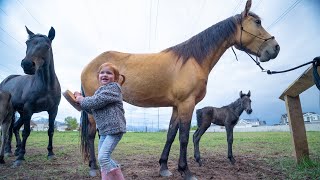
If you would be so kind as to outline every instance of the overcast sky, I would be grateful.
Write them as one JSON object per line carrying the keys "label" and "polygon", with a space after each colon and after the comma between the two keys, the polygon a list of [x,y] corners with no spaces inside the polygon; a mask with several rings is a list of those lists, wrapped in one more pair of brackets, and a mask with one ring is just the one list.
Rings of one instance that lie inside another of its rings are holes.
{"label": "overcast sky", "polygon": [[[55,64],[55,69],[63,91],[67,89],[74,91],[80,89],[80,75],[82,70],[87,63],[104,51],[113,50],[131,53],[139,53],[158,52],[164,49],[182,42],[205,29],[218,22],[243,11],[246,0],[230,0],[226,1],[210,0],[117,0],[110,1],[74,0],[0,0],[0,81],[11,74],[23,74],[20,64],[25,55],[27,35],[24,25],[34,32],[47,35],[51,26],[55,28],[56,34],[53,44],[53,49]],[[281,114],[286,113],[285,103],[278,98],[284,90],[308,68],[306,67],[284,74],[268,75],[260,70],[245,53],[236,50],[239,61],[237,61],[230,48],[221,58],[209,75],[208,87],[206,97],[195,107],[214,106],[219,107],[229,104],[237,99],[241,90],[246,93],[250,90],[252,95],[252,106],[253,112],[250,116],[243,113],[242,118],[258,118],[270,124],[279,123]],[[281,49],[277,59],[261,64],[265,69],[280,70],[291,68],[311,60],[315,57],[320,55],[320,2],[316,0],[253,0],[251,10],[262,18],[262,24],[270,34],[276,37]],[[157,127],[159,118],[160,127],[167,128],[171,114],[171,108],[139,108],[125,103],[126,116],[129,125],[147,125]],[[300,95],[303,112],[320,112],[320,91],[314,86]],[[58,112],[57,121],[63,121],[68,115],[79,119],[80,114],[62,97]],[[46,116],[45,112],[33,116]],[[196,124],[194,117],[192,123]]]}

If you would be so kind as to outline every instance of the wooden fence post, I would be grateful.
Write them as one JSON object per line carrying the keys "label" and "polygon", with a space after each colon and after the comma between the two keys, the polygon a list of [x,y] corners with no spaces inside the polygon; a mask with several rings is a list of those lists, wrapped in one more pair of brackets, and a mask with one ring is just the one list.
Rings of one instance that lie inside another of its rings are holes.
{"label": "wooden fence post", "polygon": [[304,122],[301,105],[299,95],[295,97],[290,97],[292,96],[285,95],[284,97],[287,111],[290,128],[292,137],[292,141],[294,146],[294,151],[297,163],[300,163],[303,159],[308,158],[309,158],[309,152],[307,139],[305,127]]}

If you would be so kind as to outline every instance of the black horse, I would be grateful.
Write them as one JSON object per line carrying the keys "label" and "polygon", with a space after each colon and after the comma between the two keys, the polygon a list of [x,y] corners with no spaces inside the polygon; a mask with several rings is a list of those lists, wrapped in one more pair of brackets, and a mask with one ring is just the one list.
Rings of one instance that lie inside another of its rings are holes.
{"label": "black horse", "polygon": [[205,107],[196,111],[197,119],[197,123],[198,127],[193,136],[194,150],[194,157],[201,167],[202,163],[200,156],[199,142],[202,136],[209,127],[210,127],[211,123],[222,126],[225,126],[227,135],[228,149],[228,158],[233,165],[236,160],[234,159],[232,151],[233,135],[233,129],[235,125],[236,125],[238,121],[240,116],[244,110],[249,114],[252,112],[250,96],[251,94],[249,90],[248,94],[244,94],[240,90],[240,97],[234,102],[227,106],[224,106],[220,108],[212,107],[211,106]]}
{"label": "black horse", "polygon": [[[55,36],[55,31],[53,27],[51,27],[48,36],[32,33],[26,26],[26,30],[29,36],[28,40],[26,41],[27,47],[25,58],[21,61],[21,66],[27,75],[10,75],[0,83],[0,89],[10,92],[12,96],[12,103],[15,111],[16,111],[20,114],[20,118],[12,125],[17,142],[17,148],[14,154],[18,156],[14,164],[16,166],[20,165],[24,159],[26,142],[30,132],[30,121],[33,114],[38,112],[47,111],[49,115],[49,127],[48,131],[49,141],[47,149],[48,149],[48,158],[50,159],[54,156],[52,144],[52,140],[54,131],[54,124],[58,109],[61,97],[61,90],[59,82],[55,72],[54,65],[52,47],[52,41]],[[9,137],[9,141],[6,146],[6,154],[12,153],[11,151],[12,129]],[[22,134],[22,143],[19,134],[19,129],[24,124],[24,128]]]}

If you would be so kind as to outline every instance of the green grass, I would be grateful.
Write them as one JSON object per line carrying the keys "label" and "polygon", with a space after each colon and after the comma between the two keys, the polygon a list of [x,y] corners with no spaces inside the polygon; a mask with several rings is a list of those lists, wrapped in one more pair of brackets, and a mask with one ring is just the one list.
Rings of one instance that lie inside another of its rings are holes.
{"label": "green grass", "polygon": [[[306,159],[297,165],[294,158],[291,136],[289,132],[235,132],[234,136],[233,151],[235,155],[249,154],[267,163],[272,167],[285,173],[288,179],[320,179],[320,132],[307,132],[308,142],[310,155],[310,159]],[[80,139],[79,132],[55,132],[53,145],[57,160],[53,161],[46,160],[48,139],[47,132],[32,132],[27,142],[25,168],[21,168],[17,170],[13,170],[6,166],[0,175],[0,179],[18,179],[23,177],[33,179],[40,176],[44,173],[51,175],[50,179],[79,178],[87,177],[88,168],[87,163],[83,163],[80,153]],[[166,140],[166,132],[148,133],[140,133],[128,132],[123,137],[114,153],[115,159],[138,155],[150,156],[159,158]],[[205,133],[200,142],[200,148],[201,152],[209,152],[221,154],[223,156],[227,157],[227,150],[226,133]],[[171,148],[170,157],[178,158],[179,152],[179,133],[176,138]],[[193,159],[193,148],[192,137],[193,133],[190,134],[188,149],[188,157]],[[95,145],[97,148],[98,140],[96,137]],[[6,162],[14,159],[13,157]]]}

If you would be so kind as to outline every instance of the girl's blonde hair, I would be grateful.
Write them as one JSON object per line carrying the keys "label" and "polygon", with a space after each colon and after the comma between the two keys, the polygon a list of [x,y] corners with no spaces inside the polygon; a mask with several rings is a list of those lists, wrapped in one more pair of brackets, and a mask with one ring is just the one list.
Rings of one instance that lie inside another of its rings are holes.
{"label": "girl's blonde hair", "polygon": [[115,81],[118,82],[119,82],[119,78],[120,74],[118,69],[114,64],[107,62],[108,63],[104,63],[98,68],[97,77],[99,77],[99,74],[102,69],[102,68],[107,67],[109,67],[113,72],[115,77]]}

